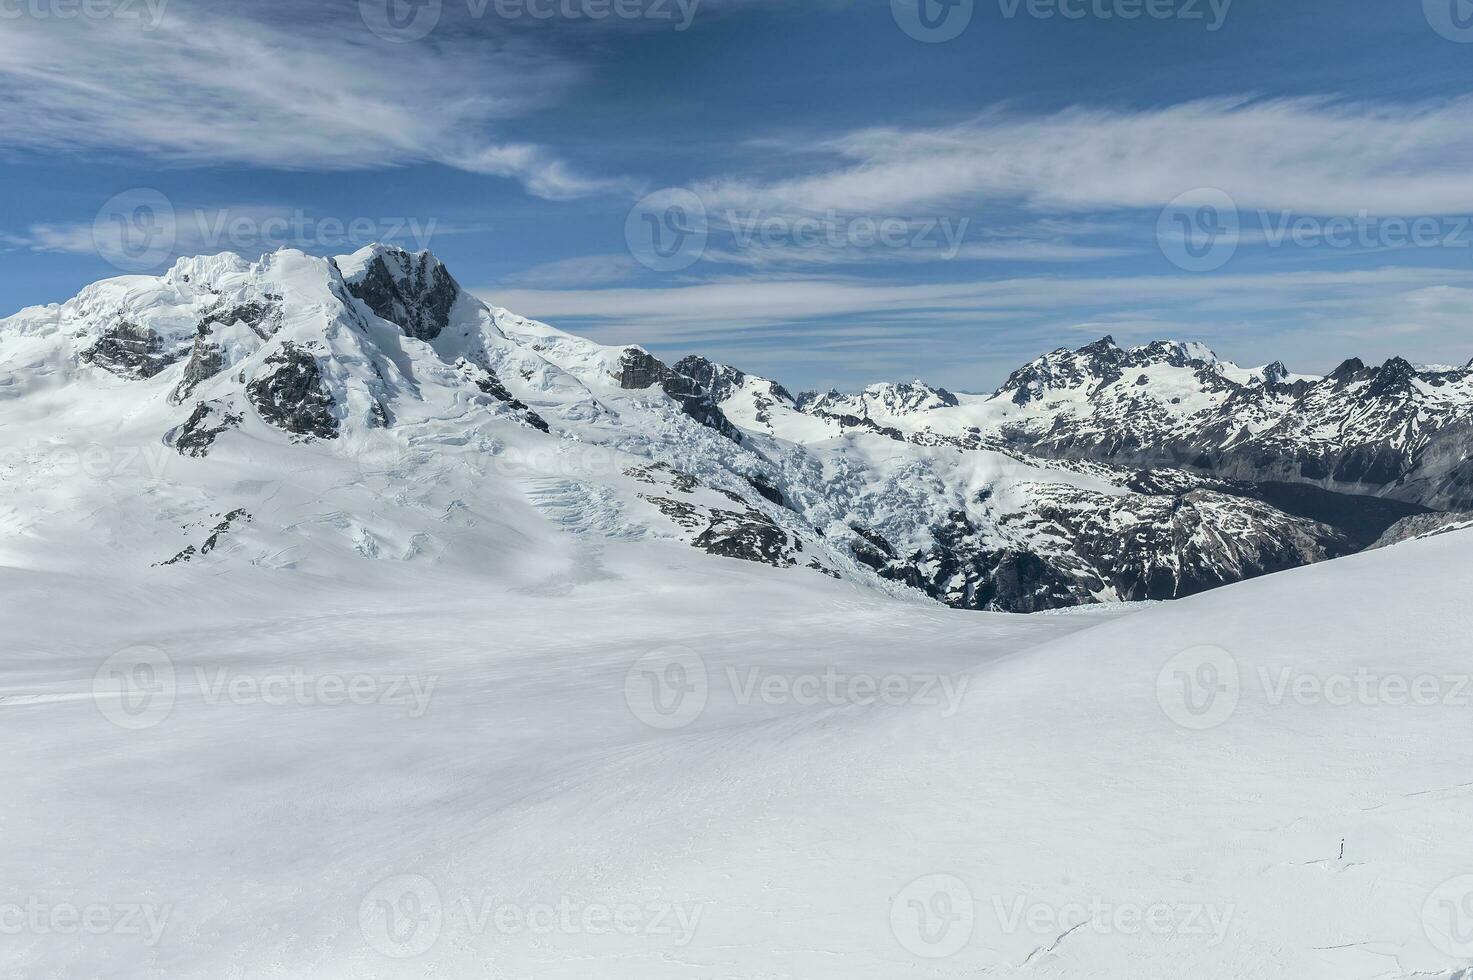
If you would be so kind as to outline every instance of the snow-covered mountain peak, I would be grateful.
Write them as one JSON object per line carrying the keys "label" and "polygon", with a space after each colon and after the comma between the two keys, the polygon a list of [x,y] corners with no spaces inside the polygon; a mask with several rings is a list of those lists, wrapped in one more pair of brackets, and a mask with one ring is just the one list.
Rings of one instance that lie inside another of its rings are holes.
{"label": "snow-covered mountain peak", "polygon": [[1103,387],[1115,383],[1131,370],[1167,367],[1194,373],[1205,372],[1220,374],[1235,367],[1228,362],[1221,361],[1211,349],[1198,342],[1157,341],[1127,349],[1120,347],[1110,335],[1077,349],[1061,348],[1037,358],[1015,372],[997,390],[994,396],[1007,397],[1020,406],[1055,396],[1087,397]]}
{"label": "snow-covered mountain peak", "polygon": [[409,335],[422,340],[434,340],[450,325],[452,313],[462,296],[460,287],[443,264],[428,250],[411,253],[395,246],[375,243],[337,261],[351,292],[384,320],[401,325]]}
{"label": "snow-covered mountain peak", "polygon": [[[25,311],[0,323],[0,424],[8,440],[43,439],[24,468],[44,472],[44,431],[27,427],[37,418],[101,445],[149,446],[171,459],[169,479],[78,493],[73,523],[123,500],[138,504],[112,526],[129,529],[131,554],[184,554],[177,530],[241,511],[254,515],[250,561],[345,547],[370,557],[560,554],[559,533],[676,539],[716,555],[819,571],[878,589],[908,588],[965,608],[1027,610],[1114,599],[1172,597],[1352,550],[1363,535],[1275,505],[1259,488],[1168,468],[1146,475],[1085,457],[1211,437],[1216,445],[1271,430],[1307,391],[1332,402],[1314,415],[1333,418],[1341,403],[1308,381],[1252,387],[1243,373],[1198,345],[1161,342],[1123,350],[1111,338],[1033,361],[1037,399],[959,395],[919,380],[795,398],[779,383],[697,355],[668,365],[643,347],[601,345],[480,302],[430,253],[375,246],[333,260],[286,249],[249,262],[231,254],[183,260],[161,277],[129,276],[94,284],[68,303]],[[1381,429],[1404,417],[1385,407],[1396,399],[1458,401],[1462,383],[1391,364],[1356,378],[1346,390],[1357,406],[1378,383],[1387,388],[1371,414]],[[21,500],[55,494],[55,486],[25,477],[11,487]],[[270,487],[305,468],[319,474],[282,499]],[[1152,462],[1170,468],[1195,455]],[[1288,378],[1281,364],[1262,373]]]}

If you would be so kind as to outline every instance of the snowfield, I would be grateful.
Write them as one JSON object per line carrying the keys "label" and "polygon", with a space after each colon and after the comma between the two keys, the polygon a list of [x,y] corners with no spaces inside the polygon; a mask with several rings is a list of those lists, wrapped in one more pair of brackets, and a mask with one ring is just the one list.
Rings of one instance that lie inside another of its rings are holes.
{"label": "snowfield", "polygon": [[1453,977],[1473,959],[1468,739],[1469,534],[1457,532],[1123,614],[1011,617],[884,599],[818,575],[717,560],[667,542],[608,543],[585,551],[570,573],[518,589],[466,576],[360,562],[334,581],[260,568],[214,574],[200,567],[175,584],[4,570],[2,702],[6,741],[0,909],[6,977],[976,977]]}

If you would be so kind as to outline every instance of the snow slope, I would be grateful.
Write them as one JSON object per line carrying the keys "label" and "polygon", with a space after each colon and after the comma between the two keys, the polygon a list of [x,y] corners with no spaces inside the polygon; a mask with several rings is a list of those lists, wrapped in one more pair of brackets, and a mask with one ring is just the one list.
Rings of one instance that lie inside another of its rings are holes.
{"label": "snow slope", "polygon": [[[84,572],[0,570],[6,655],[0,662],[0,722],[5,728],[0,970],[5,976],[662,978],[1243,977],[1453,977],[1467,965],[1473,806],[1466,741],[1469,533],[1456,532],[1118,616],[1006,617],[879,599],[850,583],[709,558],[665,541],[608,542],[586,550],[569,570],[514,588],[456,570],[343,560],[328,579],[253,567],[189,568],[168,585]],[[1427,705],[1403,703],[1421,676],[1436,678]],[[1374,680],[1369,697],[1340,702],[1361,671]],[[102,671],[149,662],[152,675]]]}

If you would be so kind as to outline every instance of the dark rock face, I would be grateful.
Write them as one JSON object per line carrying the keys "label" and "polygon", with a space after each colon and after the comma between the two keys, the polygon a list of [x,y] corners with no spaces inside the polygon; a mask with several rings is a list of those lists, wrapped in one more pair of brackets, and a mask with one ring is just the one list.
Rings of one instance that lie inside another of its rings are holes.
{"label": "dark rock face", "polygon": [[247,396],[263,420],[304,440],[316,438],[335,439],[339,434],[339,421],[333,413],[333,399],[326,389],[316,358],[308,351],[288,341],[265,361],[266,367],[275,369],[251,381],[247,388]]}
{"label": "dark rock face", "polygon": [[683,413],[703,425],[740,444],[745,440],[741,430],[728,419],[708,393],[693,380],[682,376],[674,376],[660,383],[663,391],[677,403]]}
{"label": "dark rock face", "polygon": [[[803,541],[782,527],[771,517],[736,493],[724,489],[708,487],[694,476],[677,471],[662,462],[628,470],[625,474],[651,486],[666,488],[666,493],[640,494],[641,498],[659,508],[664,515],[690,535],[689,544],[713,555],[781,567],[796,567],[804,550]],[[701,500],[699,494],[710,500],[712,493],[737,506],[714,506]],[[836,574],[814,559],[804,566],[830,576]]]}
{"label": "dark rock face", "polygon": [[624,353],[621,359],[617,376],[620,387],[626,390],[643,390],[674,377],[675,373],[661,361],[642,349],[629,347]]}
{"label": "dark rock face", "polygon": [[[693,355],[682,359],[674,365],[674,372],[693,379],[708,392],[716,403],[724,402],[747,381],[748,375],[735,367],[715,363],[703,357]],[[770,382],[772,395],[792,403],[794,399],[788,390],[778,383]]]}
{"label": "dark rock face", "polygon": [[638,348],[630,348],[622,355],[617,376],[621,388],[628,390],[644,390],[658,384],[667,396],[676,402],[682,412],[701,424],[740,444],[745,440],[742,432],[723,413],[710,393],[696,380],[674,371],[652,355]]}
{"label": "dark rock face", "polygon": [[1426,513],[1405,518],[1389,528],[1372,546],[1370,550],[1392,546],[1416,538],[1433,536],[1458,530],[1473,529],[1473,512]]}
{"label": "dark rock face", "polygon": [[223,350],[210,339],[217,325],[230,326],[239,323],[249,328],[263,340],[269,338],[279,325],[281,313],[279,305],[269,302],[248,302],[231,307],[214,310],[202,317],[197,326],[195,339],[181,379],[171,397],[176,404],[184,402],[200,384],[218,374],[226,366]]}
{"label": "dark rock face", "polygon": [[230,532],[235,524],[249,522],[254,518],[241,507],[223,516],[222,520],[214,526],[209,535],[198,548],[194,545],[189,545],[171,558],[157,564],[166,566],[190,562],[197,557],[210,553],[218,547],[222,537]]}
{"label": "dark rock face", "polygon": [[208,324],[202,324],[202,332],[197,335],[181,379],[172,396],[174,403],[181,403],[187,399],[198,385],[218,374],[225,366],[224,353],[218,346],[209,341]]}
{"label": "dark rock face", "polygon": [[965,513],[956,510],[932,529],[933,547],[902,558],[892,544],[873,529],[851,526],[858,537],[851,545],[854,557],[884,578],[912,587],[954,608],[987,611],[1029,613],[1090,603],[1102,584],[1096,577],[1080,581],[1036,555],[1016,549],[993,549],[983,544],[983,535]]}
{"label": "dark rock face", "polygon": [[748,474],[745,478],[750,485],[765,499],[779,506],[789,506],[782,492],[778,488],[765,478],[759,475]]}
{"label": "dark rock face", "polygon": [[[1001,434],[1015,448],[1046,457],[1094,460],[1132,467],[1189,467],[1231,481],[1312,483],[1342,493],[1385,496],[1434,508],[1473,508],[1473,397],[1473,370],[1423,370],[1398,357],[1376,368],[1352,357],[1323,379],[1288,381],[1288,370],[1276,361],[1246,383],[1238,383],[1192,355],[1196,350],[1164,342],[1125,352],[1106,340],[1079,350],[1052,352],[1015,373],[997,393],[1025,406],[1067,387],[1086,396],[1083,412],[1009,424]],[[1147,386],[1123,390],[1114,384],[1127,371],[1145,362],[1190,367],[1209,406],[1187,416],[1169,416]]]}
{"label": "dark rock face", "polygon": [[407,335],[426,341],[435,339],[448,326],[450,314],[460,294],[460,288],[443,265],[428,252],[411,254],[399,249],[390,249],[374,257],[360,277],[347,282],[349,291],[382,319],[399,325]]}
{"label": "dark rock face", "polygon": [[457,367],[464,372],[482,392],[506,404],[521,415],[526,424],[543,432],[550,432],[550,427],[544,419],[523,402],[513,396],[493,371],[488,368],[470,362],[463,358],[457,362]]}
{"label": "dark rock face", "polygon": [[1022,530],[1034,544],[998,546],[964,511],[954,511],[931,529],[932,544],[906,556],[874,529],[852,524],[851,554],[882,577],[915,588],[951,606],[964,609],[1024,613],[1089,604],[1113,597],[1125,601],[1175,599],[1258,576],[1358,551],[1358,544],[1330,526],[1281,513],[1263,502],[1203,489],[1113,497],[1055,487],[1031,516],[1000,519],[999,531]]}
{"label": "dark rock face", "polygon": [[200,458],[208,455],[216,438],[226,431],[239,426],[243,419],[242,415],[230,412],[228,407],[219,403],[201,402],[196,407],[186,422],[171,434],[169,438],[177,452],[185,456]]}
{"label": "dark rock face", "polygon": [[696,538],[694,545],[714,555],[777,566],[795,565],[794,550],[801,551],[801,542],[796,543],[765,514],[751,509],[741,512],[712,510],[710,526]]}
{"label": "dark rock face", "polygon": [[98,341],[80,354],[82,360],[123,378],[143,380],[155,376],[183,357],[183,350],[166,350],[162,340],[153,330],[121,319],[117,324],[105,331]]}
{"label": "dark rock face", "polygon": [[1253,483],[1224,483],[1220,489],[1225,493],[1250,497],[1264,502],[1284,513],[1324,524],[1341,533],[1357,548],[1367,548],[1392,526],[1405,518],[1426,512],[1423,506],[1389,498],[1348,494],[1325,490],[1312,484],[1275,482]]}

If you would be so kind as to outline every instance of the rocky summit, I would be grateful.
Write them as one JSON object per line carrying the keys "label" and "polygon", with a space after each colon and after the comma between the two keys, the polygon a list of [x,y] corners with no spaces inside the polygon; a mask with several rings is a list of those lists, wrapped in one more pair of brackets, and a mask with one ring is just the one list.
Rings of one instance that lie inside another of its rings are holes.
{"label": "rocky summit", "polygon": [[1029,612],[1096,603],[1171,599],[1455,526],[1443,513],[1473,508],[1473,367],[1426,369],[1397,358],[1375,367],[1350,358],[1328,376],[1296,375],[1281,363],[1241,369],[1200,344],[1165,341],[1124,348],[1111,339],[1040,355],[990,394],[955,393],[919,380],[795,396],[782,383],[694,354],[669,364],[640,347],[605,347],[486,303],[467,292],[433,254],[376,245],[331,259],[285,250],[250,261],[231,254],[184,259],[163,275],[100,281],[62,305],[27,310],[0,322],[0,382],[10,419],[52,412],[78,446],[115,462],[60,494],[55,438],[22,439],[3,474],[10,500],[36,505],[10,546],[36,567],[65,564],[66,549],[48,547],[108,514],[128,574],[187,575],[220,563],[309,569],[329,553],[376,561],[533,565],[584,554],[608,540],[652,539],[704,553],[700,560],[739,560],[970,610]]}

